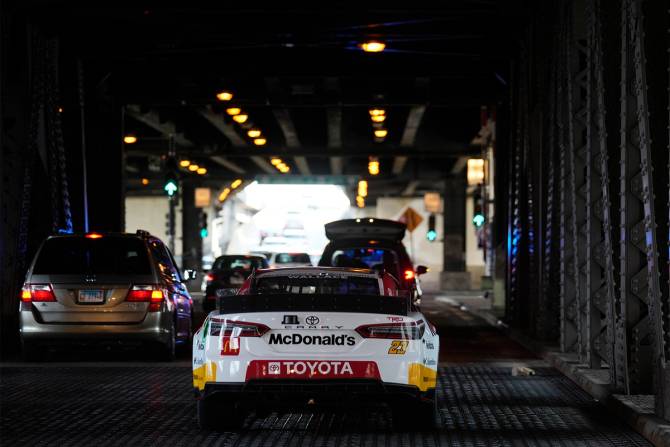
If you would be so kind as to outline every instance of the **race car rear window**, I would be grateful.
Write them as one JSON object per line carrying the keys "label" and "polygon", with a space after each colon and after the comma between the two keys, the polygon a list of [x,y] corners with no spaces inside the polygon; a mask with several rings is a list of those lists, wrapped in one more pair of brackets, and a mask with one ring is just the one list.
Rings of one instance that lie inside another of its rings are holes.
{"label": "race car rear window", "polygon": [[91,239],[80,237],[68,237],[48,239],[40,252],[32,274],[73,274],[147,275],[151,273],[151,268],[147,254],[147,250],[142,240],[128,237],[105,236],[98,239]]}
{"label": "race car rear window", "polygon": [[348,276],[334,277],[329,277],[302,275],[275,276],[261,277],[257,280],[254,288],[251,294],[268,295],[305,294],[332,295],[380,295],[380,288],[378,279],[367,277]]}

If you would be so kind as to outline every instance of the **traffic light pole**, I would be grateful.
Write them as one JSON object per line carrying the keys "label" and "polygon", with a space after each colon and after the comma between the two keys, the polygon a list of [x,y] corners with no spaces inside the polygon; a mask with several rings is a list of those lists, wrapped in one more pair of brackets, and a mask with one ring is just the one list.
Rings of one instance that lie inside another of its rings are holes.
{"label": "traffic light pole", "polygon": [[168,237],[168,245],[171,252],[174,253],[175,251],[175,238],[176,202],[175,204],[176,196],[174,195],[168,198],[169,202],[168,221],[168,226],[169,230]]}

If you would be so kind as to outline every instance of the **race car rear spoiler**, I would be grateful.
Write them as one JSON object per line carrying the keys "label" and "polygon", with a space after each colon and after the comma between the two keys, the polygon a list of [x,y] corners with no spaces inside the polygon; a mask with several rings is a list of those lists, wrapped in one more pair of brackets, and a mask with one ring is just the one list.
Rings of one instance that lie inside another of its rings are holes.
{"label": "race car rear spoiler", "polygon": [[298,294],[265,294],[261,295],[238,295],[219,297],[219,311],[223,314],[262,312],[301,311],[342,312],[363,313],[388,314],[406,316],[409,309],[409,299],[405,297],[382,296],[332,295]]}

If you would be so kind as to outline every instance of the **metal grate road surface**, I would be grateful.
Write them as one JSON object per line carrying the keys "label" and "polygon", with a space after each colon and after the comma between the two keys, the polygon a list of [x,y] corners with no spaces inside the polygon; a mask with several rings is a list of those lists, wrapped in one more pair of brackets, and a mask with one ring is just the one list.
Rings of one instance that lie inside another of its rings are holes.
{"label": "metal grate road surface", "polygon": [[377,412],[348,411],[344,413],[273,415],[264,419],[250,419],[240,433],[221,433],[198,430],[195,414],[195,402],[192,395],[190,369],[183,367],[0,367],[0,444],[4,446],[77,446],[93,447],[116,446],[302,446],[461,446],[633,446],[649,444],[624,424],[608,415],[602,407],[555,370],[544,368],[536,369],[537,376],[512,377],[509,368],[478,365],[441,368],[439,378],[440,427],[433,432],[401,433],[392,431],[389,415],[382,408]]}

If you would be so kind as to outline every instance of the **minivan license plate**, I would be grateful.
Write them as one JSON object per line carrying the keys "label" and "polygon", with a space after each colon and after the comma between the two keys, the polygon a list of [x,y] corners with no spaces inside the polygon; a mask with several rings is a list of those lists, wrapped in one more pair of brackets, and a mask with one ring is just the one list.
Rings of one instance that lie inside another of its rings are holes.
{"label": "minivan license plate", "polygon": [[88,304],[104,303],[104,295],[102,290],[79,290],[79,303]]}

